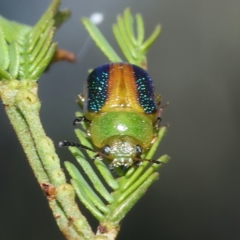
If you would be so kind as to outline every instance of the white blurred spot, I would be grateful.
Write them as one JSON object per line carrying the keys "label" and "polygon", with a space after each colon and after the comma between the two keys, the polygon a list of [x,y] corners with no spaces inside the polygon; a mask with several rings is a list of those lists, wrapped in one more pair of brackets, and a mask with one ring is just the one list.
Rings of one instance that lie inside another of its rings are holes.
{"label": "white blurred spot", "polygon": [[100,13],[96,12],[96,13],[91,14],[90,18],[91,22],[97,25],[101,23],[103,21],[104,17],[102,13]]}
{"label": "white blurred spot", "polygon": [[126,131],[128,128],[125,126],[127,125],[119,124],[117,127],[118,130],[122,132]]}

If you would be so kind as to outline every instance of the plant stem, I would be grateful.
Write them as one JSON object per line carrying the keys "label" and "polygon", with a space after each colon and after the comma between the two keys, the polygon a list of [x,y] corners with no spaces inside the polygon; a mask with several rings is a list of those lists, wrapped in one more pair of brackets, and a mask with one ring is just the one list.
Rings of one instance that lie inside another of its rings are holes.
{"label": "plant stem", "polygon": [[96,235],[96,236],[95,240],[115,240],[117,236],[119,231],[120,231],[120,227],[118,226],[113,226],[110,224],[101,224],[98,228]]}
{"label": "plant stem", "polygon": [[[0,82],[0,95],[5,106],[6,112],[16,132],[22,146],[25,152],[36,177],[40,185],[45,192],[47,196],[49,203],[51,209],[59,227],[67,239],[94,239],[94,235],[84,216],[80,212],[75,201],[75,195],[73,187],[66,183],[65,175],[61,169],[59,159],[55,152],[54,146],[51,140],[46,135],[43,129],[39,118],[40,102],[37,96],[37,83],[31,80],[24,80],[20,81],[13,80],[9,81],[4,81]],[[45,185],[53,188],[52,192],[48,192],[44,187]]]}

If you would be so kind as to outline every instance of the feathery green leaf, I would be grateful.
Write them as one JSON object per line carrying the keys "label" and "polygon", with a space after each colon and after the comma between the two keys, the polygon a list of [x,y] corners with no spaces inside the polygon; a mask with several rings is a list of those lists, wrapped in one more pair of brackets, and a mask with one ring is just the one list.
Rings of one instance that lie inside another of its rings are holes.
{"label": "feathery green leaf", "polygon": [[[37,43],[35,44],[34,48],[31,53],[30,56],[30,63],[32,63],[35,59],[39,52],[41,52],[42,48],[44,50],[49,47],[50,44],[53,37],[54,31],[56,29],[53,29],[54,23],[53,19],[52,21],[51,19],[46,26],[46,27],[42,32],[38,39]],[[47,38],[48,38],[48,45],[46,46],[44,45]]]}
{"label": "feathery green leaf", "polygon": [[63,9],[65,10],[58,11],[57,14],[56,13],[54,20],[55,18],[55,22],[54,26],[57,28],[58,28],[66,21],[71,17],[71,12],[67,9]]}
{"label": "feathery green leaf", "polygon": [[28,71],[31,73],[40,63],[46,56],[48,50],[51,45],[55,30],[56,29],[52,28],[47,32],[45,32],[45,33],[41,40],[38,44],[39,45],[41,41],[41,46],[37,46],[36,47],[31,55],[30,62],[32,63]]}
{"label": "feathery green leaf", "polygon": [[92,214],[97,219],[100,221],[104,219],[104,215],[95,207],[91,200],[90,200],[82,187],[81,183],[75,179],[71,179],[71,184],[72,184],[74,188],[76,193],[80,200]]}
{"label": "feathery green leaf", "polygon": [[125,22],[123,18],[119,15],[117,18],[117,24],[120,34],[121,38],[122,36],[123,41],[125,44],[128,50],[131,57],[135,59],[137,58],[137,55],[136,50],[133,43],[132,44],[131,38],[131,34],[129,37],[127,30],[127,25],[126,27]]}
{"label": "feathery green leaf", "polygon": [[114,178],[112,174],[102,160],[99,160],[97,158],[94,162],[95,164],[102,176],[110,187],[115,190],[119,188],[119,184],[117,182]]}
{"label": "feathery green leaf", "polygon": [[10,74],[6,71],[0,68],[0,81],[2,79],[11,80],[11,78]]}
{"label": "feathery green leaf", "polygon": [[134,63],[134,61],[128,49],[126,44],[123,39],[120,31],[118,26],[116,25],[118,24],[114,24],[113,27],[113,32],[116,39],[121,49],[128,61],[128,62],[133,63]]}
{"label": "feathery green leaf", "polygon": [[159,173],[157,172],[155,172],[134,192],[129,196],[127,197],[125,201],[124,201],[120,204],[116,206],[112,212],[106,216],[106,220],[104,221],[108,221],[112,223],[113,224],[118,224],[126,215],[136,203],[145,193],[147,190],[152,184],[154,182],[158,179],[159,175]]}
{"label": "feathery green leaf", "polygon": [[137,31],[137,45],[140,46],[141,46],[144,40],[144,22],[141,14],[136,14]]}
{"label": "feathery green leaf", "polygon": [[92,202],[98,209],[104,213],[108,213],[109,211],[109,210],[105,205],[103,202],[93,190],[90,186],[85,180],[82,175],[78,170],[72,163],[68,162],[64,162],[65,166],[69,173],[71,177],[77,181],[81,184],[81,188],[85,191],[86,194]]}
{"label": "feathery green leaf", "polygon": [[81,166],[84,171],[89,178],[89,180],[93,183],[94,187],[102,196],[104,198],[110,203],[114,201],[113,197],[109,193],[102,183],[101,181],[96,174],[89,163],[86,159],[81,157],[81,154],[79,154],[80,150],[75,147],[69,147],[69,149],[78,162]]}
{"label": "feathery green leaf", "polygon": [[[163,163],[161,164],[154,163],[140,176],[138,176],[140,177],[134,180],[136,181],[132,181],[131,180],[131,184],[128,184],[128,186],[124,188],[128,190],[124,191],[118,199],[117,201],[120,203],[121,202],[125,199],[138,188],[140,187],[140,185],[144,183],[150,176],[152,174],[158,170],[158,169],[162,167]],[[161,163],[162,161],[167,162],[169,158],[167,158],[169,157],[165,155],[158,159]],[[127,183],[129,183],[130,181],[129,179]]]}
{"label": "feathery green leaf", "polygon": [[20,44],[23,44],[25,34],[26,34],[32,29],[30,26],[13,21],[10,21],[1,16],[0,17],[0,24],[2,27],[5,34],[6,41],[9,43],[13,42],[11,41],[16,41]]}
{"label": "feathery green leaf", "polygon": [[57,48],[57,43],[52,43],[48,50],[43,59],[38,65],[38,67],[37,65],[35,69],[30,75],[29,73],[29,78],[31,79],[35,79],[37,80],[41,75],[49,64],[52,59],[53,56]]}
{"label": "feathery green leaf", "polygon": [[152,34],[143,44],[140,48],[144,53],[148,51],[148,50],[156,40],[159,35],[160,35],[161,31],[161,25],[157,25],[157,26]]}
{"label": "feathery green leaf", "polygon": [[9,73],[13,79],[17,79],[16,78],[18,74],[20,62],[19,46],[18,43],[15,41],[14,41],[10,44],[9,49],[9,54],[10,62],[9,69]]}
{"label": "feathery green leaf", "polygon": [[96,25],[91,22],[88,18],[84,18],[83,17],[82,22],[92,38],[95,42],[96,44],[108,58],[110,61],[115,62],[122,62],[122,60],[121,59],[110,45],[102,34],[99,30]]}
{"label": "feathery green leaf", "polygon": [[8,49],[8,45],[5,39],[5,35],[3,29],[0,24],[0,69],[4,70],[8,70],[7,69],[9,65],[9,60]]}
{"label": "feathery green leaf", "polygon": [[137,46],[137,43],[134,32],[134,22],[133,17],[129,8],[128,8],[126,9],[125,9],[123,17],[124,21],[124,26],[125,24],[126,31],[130,39],[134,46]]}
{"label": "feathery green leaf", "polygon": [[38,22],[33,28],[29,34],[28,39],[29,37],[29,40],[28,53],[32,52],[42,34],[49,24],[49,21],[54,20],[55,15],[56,15],[61,1],[59,0],[53,0],[51,4],[47,10]]}

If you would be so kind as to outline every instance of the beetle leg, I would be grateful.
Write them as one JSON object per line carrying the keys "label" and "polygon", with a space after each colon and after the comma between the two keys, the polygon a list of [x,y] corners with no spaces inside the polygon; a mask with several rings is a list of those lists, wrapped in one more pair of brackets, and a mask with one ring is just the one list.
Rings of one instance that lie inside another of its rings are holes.
{"label": "beetle leg", "polygon": [[161,98],[162,98],[160,94],[155,94],[155,99],[158,107],[159,105],[160,107],[161,102]]}
{"label": "beetle leg", "polygon": [[83,94],[78,94],[77,98],[77,102],[81,109],[83,110],[83,107],[85,102],[85,98]]}
{"label": "beetle leg", "polygon": [[73,124],[74,126],[81,123],[85,121],[85,122],[89,123],[92,122],[85,117],[86,116],[83,116],[75,118],[75,121],[74,119]]}
{"label": "beetle leg", "polygon": [[157,117],[156,123],[155,126],[157,130],[159,130],[161,126],[161,119],[162,121],[161,117]]}
{"label": "beetle leg", "polygon": [[169,103],[168,101],[165,105],[160,108],[159,108],[158,112],[158,116],[156,121],[156,125],[155,125],[157,130],[159,130],[161,126],[161,122],[162,118],[161,118],[163,111],[169,104]]}
{"label": "beetle leg", "polygon": [[142,165],[142,161],[138,160],[140,161],[135,161],[134,164],[137,168],[138,167]]}
{"label": "beetle leg", "polygon": [[98,157],[99,160],[103,160],[103,158],[101,154],[99,153],[97,153],[92,159],[94,162]]}
{"label": "beetle leg", "polygon": [[159,107],[158,114],[158,118],[161,118],[163,111],[169,104],[169,103],[168,101],[165,105],[160,108]]}

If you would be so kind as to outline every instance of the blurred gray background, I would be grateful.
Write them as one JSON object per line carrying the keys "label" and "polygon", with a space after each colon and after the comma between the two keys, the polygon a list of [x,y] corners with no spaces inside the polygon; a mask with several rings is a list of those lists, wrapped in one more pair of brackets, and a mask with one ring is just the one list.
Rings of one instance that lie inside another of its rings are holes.
{"label": "blurred gray background", "polygon": [[[146,36],[150,34],[157,23],[161,23],[163,27],[162,35],[151,49],[148,55],[149,72],[155,82],[156,92],[161,93],[164,101],[171,103],[164,113],[163,123],[171,123],[168,133],[160,147],[157,155],[168,153],[172,159],[161,171],[160,180],[156,182],[128,215],[123,222],[118,240],[138,239],[165,240],[210,240],[240,239],[240,184],[239,172],[240,168],[239,149],[240,132],[239,125],[240,119],[239,102],[240,80],[240,0],[234,0],[122,0],[87,0],[64,0],[61,8],[69,8],[72,12],[72,18],[58,30],[55,39],[59,42],[59,46],[80,55],[76,64],[60,63],[53,66],[40,80],[39,92],[42,102],[41,116],[47,135],[53,139],[56,145],[60,139],[76,140],[73,129],[72,121],[78,108],[75,102],[77,94],[82,91],[84,82],[87,76],[87,70],[107,62],[106,58],[89,38],[79,19],[84,16],[89,16],[96,11],[104,14],[104,21],[99,27],[115,48],[117,48],[111,29],[118,13],[122,13],[126,7],[131,7],[133,13],[142,12],[146,26]],[[64,238],[57,228],[46,200],[35,179],[20,145],[1,105],[0,107],[0,240],[11,240],[19,239],[30,240],[59,240]],[[0,0],[0,14],[7,18],[31,25],[35,24],[50,3],[50,0],[33,1],[25,0]],[[74,161],[66,149],[57,149],[62,161],[69,160]],[[83,208],[95,230],[98,223]]]}

